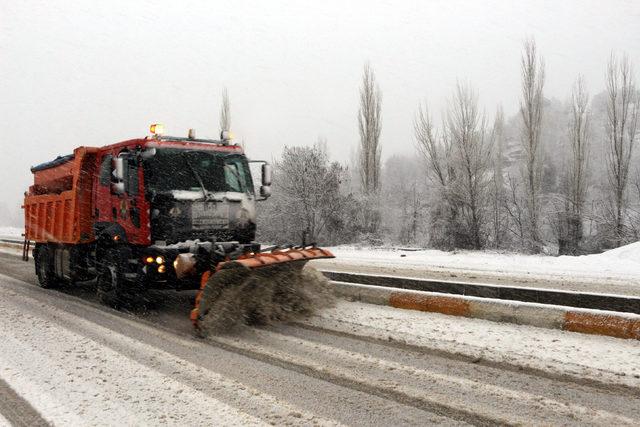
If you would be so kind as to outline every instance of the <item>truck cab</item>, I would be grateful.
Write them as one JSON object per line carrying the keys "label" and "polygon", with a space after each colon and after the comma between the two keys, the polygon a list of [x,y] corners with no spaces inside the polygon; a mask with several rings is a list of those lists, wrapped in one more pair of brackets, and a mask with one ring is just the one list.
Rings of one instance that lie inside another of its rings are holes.
{"label": "truck cab", "polygon": [[[112,227],[119,228],[130,243],[142,245],[161,244],[173,244],[190,240],[232,240],[247,243],[254,239],[256,214],[255,209],[256,196],[248,160],[240,147],[214,144],[195,140],[189,141],[178,141],[175,137],[149,140],[134,140],[103,149],[98,155],[99,177],[94,183],[95,226],[98,231]],[[268,189],[263,187],[260,194],[265,195]]]}

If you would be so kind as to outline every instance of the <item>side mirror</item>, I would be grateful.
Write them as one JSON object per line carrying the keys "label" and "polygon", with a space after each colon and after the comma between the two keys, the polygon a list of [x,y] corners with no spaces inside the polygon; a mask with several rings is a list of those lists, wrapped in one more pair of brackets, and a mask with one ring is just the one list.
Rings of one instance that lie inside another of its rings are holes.
{"label": "side mirror", "polygon": [[264,199],[266,199],[271,196],[271,187],[267,185],[262,185],[260,188],[260,196]]}
{"label": "side mirror", "polygon": [[153,147],[154,148],[148,148],[141,151],[140,156],[143,160],[147,160],[153,158],[156,154],[157,150]]}
{"label": "side mirror", "polygon": [[120,195],[125,193],[125,184],[123,181],[119,181],[119,182],[112,183],[111,186],[112,193]]}
{"label": "side mirror", "polygon": [[113,159],[113,171],[112,173],[114,178],[116,182],[120,182],[124,180],[124,170],[125,166],[124,159],[123,157],[117,157]]}
{"label": "side mirror", "polygon": [[[269,163],[264,163],[262,166],[262,185],[263,187],[267,187],[271,186],[272,182],[272,167]],[[269,191],[270,193],[270,188]]]}

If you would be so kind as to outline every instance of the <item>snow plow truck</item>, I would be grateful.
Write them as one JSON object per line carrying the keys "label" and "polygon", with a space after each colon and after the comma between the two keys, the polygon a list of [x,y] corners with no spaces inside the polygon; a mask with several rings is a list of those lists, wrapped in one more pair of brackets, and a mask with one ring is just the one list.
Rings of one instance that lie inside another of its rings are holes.
{"label": "snow plow truck", "polygon": [[[254,241],[256,230],[256,202],[270,197],[271,167],[266,161],[248,161],[241,146],[232,143],[228,132],[222,132],[219,140],[197,139],[192,129],[186,137],[164,136],[160,125],[151,125],[151,135],[101,147],[78,147],[70,154],[31,168],[35,180],[24,197],[25,231],[24,260],[28,258],[30,242],[35,242],[33,254],[38,281],[41,287],[48,288],[58,284],[95,280],[98,299],[107,305],[122,306],[151,289],[199,290],[191,314],[192,323],[198,330],[209,312],[216,309],[215,298],[223,287],[238,286],[260,277],[296,287],[305,263],[312,259],[334,257],[330,252],[311,244],[265,247]],[[250,163],[261,164],[260,188],[256,193]]]}

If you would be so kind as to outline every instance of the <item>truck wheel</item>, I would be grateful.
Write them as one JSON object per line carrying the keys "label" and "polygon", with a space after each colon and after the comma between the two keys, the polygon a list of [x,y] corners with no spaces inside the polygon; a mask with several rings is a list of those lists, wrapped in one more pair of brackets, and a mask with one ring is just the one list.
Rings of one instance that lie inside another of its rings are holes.
{"label": "truck wheel", "polygon": [[111,254],[117,251],[113,248],[110,254],[105,254],[101,264],[98,269],[97,282],[96,288],[98,298],[102,304],[111,306],[115,308],[119,308],[128,303],[125,291],[125,286],[122,268],[122,264],[118,258],[120,258]]}
{"label": "truck wheel", "polygon": [[57,282],[54,271],[53,272],[52,258],[47,246],[39,246],[35,252],[34,262],[39,286],[43,288],[51,288],[56,286]]}

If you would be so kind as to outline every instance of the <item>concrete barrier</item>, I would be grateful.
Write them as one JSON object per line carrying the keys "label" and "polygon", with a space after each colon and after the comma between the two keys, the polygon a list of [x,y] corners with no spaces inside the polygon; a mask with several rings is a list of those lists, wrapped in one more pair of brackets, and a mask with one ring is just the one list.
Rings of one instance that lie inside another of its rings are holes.
{"label": "concrete barrier", "polygon": [[624,313],[532,303],[520,302],[419,291],[398,289],[333,281],[334,289],[337,296],[345,299],[398,308],[438,313],[503,322],[576,332],[609,336],[627,339],[640,339],[640,314]]}
{"label": "concrete barrier", "polygon": [[331,280],[340,282],[360,284],[427,292],[513,301],[518,301],[548,305],[554,305],[590,309],[640,314],[640,297],[627,295],[615,295],[587,292],[580,292],[532,287],[516,287],[512,286],[458,281],[426,279],[380,275],[340,272],[322,270],[323,274]]}

